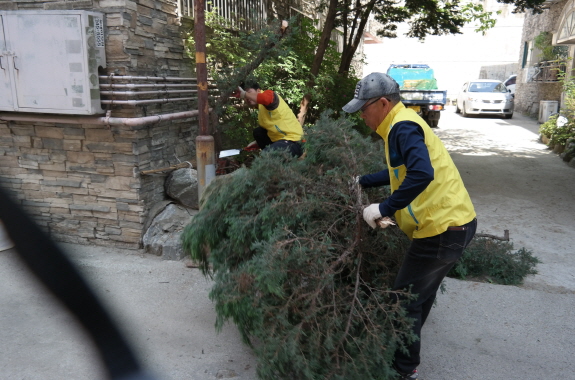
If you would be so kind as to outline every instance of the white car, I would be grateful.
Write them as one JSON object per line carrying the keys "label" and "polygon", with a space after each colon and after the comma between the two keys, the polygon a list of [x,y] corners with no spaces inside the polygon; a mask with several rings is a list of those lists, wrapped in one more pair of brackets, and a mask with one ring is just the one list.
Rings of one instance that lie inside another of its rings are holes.
{"label": "white car", "polygon": [[512,118],[514,109],[514,97],[500,80],[481,79],[466,82],[462,87],[457,97],[456,108],[457,113],[461,112],[464,117],[471,115],[485,115],[490,114],[503,116],[508,119]]}
{"label": "white car", "polygon": [[511,75],[503,82],[512,95],[516,94],[515,93],[516,81],[516,75],[514,74],[512,75]]}

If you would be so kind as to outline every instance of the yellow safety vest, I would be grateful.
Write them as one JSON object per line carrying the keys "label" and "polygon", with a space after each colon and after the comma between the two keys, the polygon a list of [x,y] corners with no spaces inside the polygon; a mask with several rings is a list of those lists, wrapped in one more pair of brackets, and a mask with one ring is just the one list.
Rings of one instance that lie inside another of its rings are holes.
{"label": "yellow safety vest", "polygon": [[258,121],[259,125],[268,131],[268,135],[272,142],[280,140],[301,141],[303,137],[303,129],[292,111],[282,98],[278,94],[279,101],[279,105],[276,109],[271,111],[266,109],[264,105],[259,105]]}
{"label": "yellow safety vest", "polygon": [[400,101],[390,112],[378,127],[377,132],[385,141],[385,152],[389,172],[391,189],[392,193],[399,188],[406,176],[407,171],[405,165],[392,168],[390,164],[388,136],[395,124],[401,121],[411,121],[417,123],[422,129],[424,133],[424,141],[429,152],[431,164],[434,170],[434,179],[423,192],[418,195],[406,208],[396,211],[395,216],[399,226],[410,239],[426,238],[440,234],[446,231],[449,226],[460,226],[473,220],[476,216],[473,205],[459,173],[449,154],[441,141],[422,118],[413,110],[405,107]]}

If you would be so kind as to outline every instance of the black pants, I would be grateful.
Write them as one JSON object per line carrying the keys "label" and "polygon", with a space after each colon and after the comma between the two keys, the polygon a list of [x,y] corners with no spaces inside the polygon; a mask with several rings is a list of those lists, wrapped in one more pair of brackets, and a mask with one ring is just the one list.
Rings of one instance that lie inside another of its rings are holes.
{"label": "black pants", "polygon": [[399,350],[395,353],[394,366],[400,373],[410,373],[420,364],[421,329],[425,322],[433,305],[438,288],[446,275],[460,257],[476,232],[477,220],[474,220],[460,227],[452,227],[443,233],[432,237],[420,239],[414,239],[405,256],[394,285],[395,290],[407,289],[411,286],[411,293],[418,295],[416,299],[404,306],[408,317],[414,319],[413,332],[419,339],[408,346],[408,355]]}
{"label": "black pants", "polygon": [[272,142],[268,135],[267,130],[262,127],[257,127],[253,132],[254,139],[255,139],[259,147],[263,150],[289,150],[292,155],[296,157],[300,157],[303,153],[302,145],[299,142],[287,140],[279,140],[275,142]]}

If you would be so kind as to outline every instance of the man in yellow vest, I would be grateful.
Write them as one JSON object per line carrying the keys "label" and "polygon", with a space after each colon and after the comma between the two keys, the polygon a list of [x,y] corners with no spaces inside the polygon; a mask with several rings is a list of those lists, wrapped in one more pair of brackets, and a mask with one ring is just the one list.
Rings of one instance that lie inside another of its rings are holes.
{"label": "man in yellow vest", "polygon": [[293,112],[282,98],[275,92],[271,90],[262,91],[256,82],[246,85],[245,90],[240,86],[233,95],[245,100],[250,107],[258,109],[258,122],[260,127],[256,128],[253,133],[255,141],[249,144],[248,147],[253,146],[256,144],[263,150],[289,150],[293,156],[300,157],[303,153],[301,142],[303,135],[303,129]]}
{"label": "man in yellow vest", "polygon": [[[358,177],[359,183],[363,188],[390,185],[392,195],[383,202],[364,207],[363,218],[372,228],[376,228],[378,219],[390,221],[389,217],[394,216],[401,230],[413,241],[406,254],[394,284],[394,290],[411,289],[412,294],[418,294],[417,299],[406,304],[407,316],[414,319],[413,332],[421,339],[421,329],[433,305],[440,284],[475,234],[477,222],[473,205],[458,171],[444,145],[427,124],[414,110],[405,107],[400,100],[398,84],[387,74],[373,72],[357,83],[353,99],[343,107],[344,112],[353,113],[359,111],[368,126],[384,139],[387,169],[379,172]],[[418,379],[417,368],[420,362],[420,339],[407,346],[408,354],[398,350],[394,359],[394,369],[399,373],[399,379]]]}

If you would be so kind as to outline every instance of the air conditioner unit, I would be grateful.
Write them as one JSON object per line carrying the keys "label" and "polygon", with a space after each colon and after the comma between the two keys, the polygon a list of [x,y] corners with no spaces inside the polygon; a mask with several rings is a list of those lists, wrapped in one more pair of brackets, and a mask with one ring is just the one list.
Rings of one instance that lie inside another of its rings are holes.
{"label": "air conditioner unit", "polygon": [[0,111],[8,111],[71,114],[102,114],[98,76],[98,68],[106,66],[104,43],[104,17],[103,13],[78,10],[56,11],[0,11]]}
{"label": "air conditioner unit", "polygon": [[546,122],[553,113],[557,113],[558,111],[558,101],[549,101],[544,100],[540,101],[538,122],[542,123]]}

